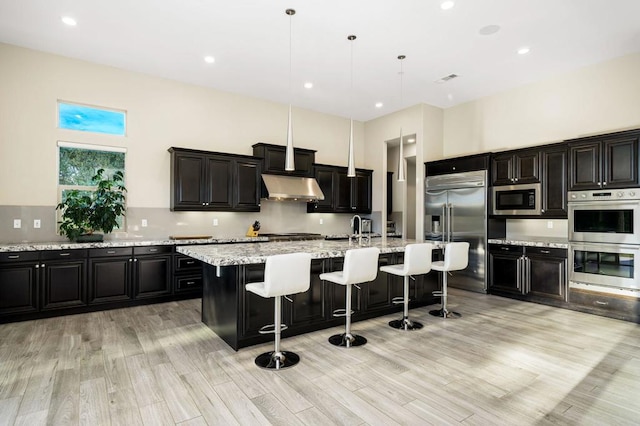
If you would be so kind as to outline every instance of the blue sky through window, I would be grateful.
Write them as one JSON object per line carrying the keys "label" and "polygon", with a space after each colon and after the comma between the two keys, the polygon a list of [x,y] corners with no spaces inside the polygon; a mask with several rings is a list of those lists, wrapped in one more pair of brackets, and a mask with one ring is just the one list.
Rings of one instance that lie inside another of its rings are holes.
{"label": "blue sky through window", "polygon": [[97,108],[80,105],[58,102],[59,118],[59,127],[63,129],[75,130],[124,136],[125,134],[125,123],[126,113],[124,112]]}

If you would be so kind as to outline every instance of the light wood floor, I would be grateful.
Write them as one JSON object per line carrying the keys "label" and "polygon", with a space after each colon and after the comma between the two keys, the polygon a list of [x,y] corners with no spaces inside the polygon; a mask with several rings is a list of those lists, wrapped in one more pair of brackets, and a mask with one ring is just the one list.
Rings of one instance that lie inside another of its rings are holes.
{"label": "light wood floor", "polygon": [[200,299],[19,323],[0,325],[0,425],[105,425],[234,425],[429,424],[525,425],[530,424],[638,424],[640,420],[640,325],[606,318],[502,298],[452,290],[451,306],[463,314],[463,318],[444,320],[428,315],[429,307],[410,311],[412,316],[426,324],[421,331],[399,332],[385,324],[396,315],[355,323],[353,329],[369,339],[368,345],[348,350],[332,347],[325,339],[339,328],[283,339],[283,348],[296,351],[302,358],[300,365],[277,373],[256,368],[252,359],[272,346],[266,344],[234,352],[200,321]]}

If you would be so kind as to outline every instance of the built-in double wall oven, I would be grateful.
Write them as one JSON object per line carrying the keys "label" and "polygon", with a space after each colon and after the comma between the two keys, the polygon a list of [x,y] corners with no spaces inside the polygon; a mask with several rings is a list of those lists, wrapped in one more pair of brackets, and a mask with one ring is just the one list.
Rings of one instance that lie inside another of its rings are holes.
{"label": "built-in double wall oven", "polygon": [[640,188],[605,190],[570,192],[568,205],[569,221],[569,241],[570,245],[569,256],[569,278],[570,286],[576,288],[587,288],[618,293],[640,295],[640,271],[638,267],[640,262]]}

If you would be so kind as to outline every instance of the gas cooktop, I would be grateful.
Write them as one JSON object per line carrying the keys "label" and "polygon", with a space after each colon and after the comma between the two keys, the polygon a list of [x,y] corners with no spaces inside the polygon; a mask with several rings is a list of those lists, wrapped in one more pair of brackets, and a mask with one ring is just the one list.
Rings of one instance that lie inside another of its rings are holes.
{"label": "gas cooktop", "polygon": [[311,233],[260,233],[259,235],[264,237],[268,237],[270,241],[293,241],[312,240],[325,239],[321,234]]}

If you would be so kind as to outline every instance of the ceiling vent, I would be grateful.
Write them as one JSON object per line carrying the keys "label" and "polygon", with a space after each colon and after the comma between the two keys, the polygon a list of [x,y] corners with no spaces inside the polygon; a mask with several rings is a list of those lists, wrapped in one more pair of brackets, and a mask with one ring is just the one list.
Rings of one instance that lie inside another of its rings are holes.
{"label": "ceiling vent", "polygon": [[455,74],[450,74],[437,80],[435,80],[435,83],[442,84],[447,82],[451,80],[459,77],[459,75]]}

